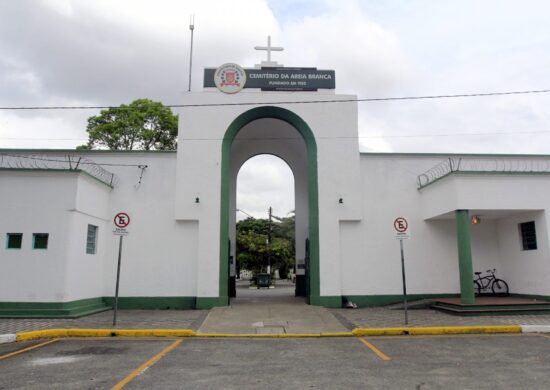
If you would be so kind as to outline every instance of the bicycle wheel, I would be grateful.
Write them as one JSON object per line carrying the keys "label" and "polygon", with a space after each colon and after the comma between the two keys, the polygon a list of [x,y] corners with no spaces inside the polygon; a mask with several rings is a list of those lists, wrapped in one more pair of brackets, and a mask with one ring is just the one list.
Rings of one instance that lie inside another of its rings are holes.
{"label": "bicycle wheel", "polygon": [[474,280],[474,294],[477,298],[481,293],[481,286],[478,282]]}
{"label": "bicycle wheel", "polygon": [[507,296],[509,292],[509,289],[507,284],[504,280],[498,279],[494,279],[491,286],[492,291],[495,296],[504,297],[502,296]]}

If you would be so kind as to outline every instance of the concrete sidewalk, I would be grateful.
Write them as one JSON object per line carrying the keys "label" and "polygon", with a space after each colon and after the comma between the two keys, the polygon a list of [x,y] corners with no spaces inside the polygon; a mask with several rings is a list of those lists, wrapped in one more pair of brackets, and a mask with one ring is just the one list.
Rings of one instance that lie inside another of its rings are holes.
{"label": "concrete sidewalk", "polygon": [[[231,300],[231,305],[210,310],[120,310],[118,314],[117,329],[189,329],[205,333],[270,334],[346,332],[356,328],[392,328],[404,326],[404,310],[392,310],[388,308],[330,309],[306,305],[304,299],[294,297],[294,285],[285,281],[280,281],[275,289],[248,289],[248,282],[240,282],[237,291],[238,297]],[[409,310],[409,327],[487,326],[502,325],[543,325],[550,326],[550,315],[523,315],[460,317],[432,310]],[[62,328],[97,329],[107,329],[112,328],[113,311],[108,311],[77,319],[0,319],[0,335],[26,331]]]}
{"label": "concrete sidewalk", "polygon": [[[527,325],[550,325],[550,315],[517,315],[465,317],[448,314],[434,310],[426,309],[415,309],[413,310],[408,310],[408,327],[414,327],[437,326],[469,326],[492,325],[514,325],[518,324]],[[382,307],[375,307],[371,308],[345,309],[330,309],[330,312],[334,315],[349,328],[373,328],[396,327],[404,326],[404,310],[394,310]]]}
{"label": "concrete sidewalk", "polygon": [[[208,314],[208,310],[119,310],[117,317],[117,328],[124,329],[190,329],[197,330]],[[102,328],[100,329],[112,328],[113,314],[112,310],[76,319],[0,319],[0,334],[14,333],[23,331],[42,330],[60,328]]]}
{"label": "concrete sidewalk", "polygon": [[239,282],[237,286],[237,298],[233,299],[229,307],[218,307],[211,310],[199,331],[203,333],[268,334],[309,333],[322,333],[345,332],[349,330],[325,308],[307,305],[304,298],[294,297],[294,284],[281,280],[274,289],[248,289],[248,282]]}

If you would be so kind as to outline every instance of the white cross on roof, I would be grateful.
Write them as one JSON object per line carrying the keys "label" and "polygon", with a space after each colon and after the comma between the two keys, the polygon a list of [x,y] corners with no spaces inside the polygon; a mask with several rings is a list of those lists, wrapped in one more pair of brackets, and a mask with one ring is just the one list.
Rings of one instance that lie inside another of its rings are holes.
{"label": "white cross on roof", "polygon": [[267,46],[255,46],[254,49],[257,50],[263,50],[267,51],[267,61],[263,61],[258,65],[255,66],[265,67],[284,66],[281,64],[279,64],[275,61],[271,61],[271,52],[274,51],[282,51],[285,49],[282,47],[277,47],[271,46],[271,38],[272,37],[268,36],[267,41]]}

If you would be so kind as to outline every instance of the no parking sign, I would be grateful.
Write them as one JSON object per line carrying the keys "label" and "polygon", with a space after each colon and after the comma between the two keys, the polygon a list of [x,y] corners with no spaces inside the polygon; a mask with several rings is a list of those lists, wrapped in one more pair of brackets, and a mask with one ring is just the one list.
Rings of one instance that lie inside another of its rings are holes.
{"label": "no parking sign", "polygon": [[113,220],[115,226],[113,232],[114,235],[128,235],[129,233],[128,227],[130,223],[130,216],[125,212],[120,212],[115,215],[115,216]]}
{"label": "no parking sign", "polygon": [[410,238],[410,233],[408,221],[403,217],[396,217],[393,224],[395,231],[395,238],[399,240],[400,244],[401,261],[402,273],[403,295],[404,302],[405,324],[408,325],[408,309],[407,298],[406,285],[405,266],[405,262],[403,244],[403,240]]}
{"label": "no parking sign", "polygon": [[118,260],[115,291],[114,313],[113,316],[113,326],[116,326],[118,305],[119,288],[120,280],[121,261],[122,249],[123,237],[129,234],[128,227],[130,223],[130,216],[125,212],[120,212],[115,215],[113,219],[114,227],[113,234],[119,236]]}
{"label": "no parking sign", "polygon": [[398,217],[394,220],[395,238],[401,240],[410,238],[410,233],[408,221],[403,217]]}

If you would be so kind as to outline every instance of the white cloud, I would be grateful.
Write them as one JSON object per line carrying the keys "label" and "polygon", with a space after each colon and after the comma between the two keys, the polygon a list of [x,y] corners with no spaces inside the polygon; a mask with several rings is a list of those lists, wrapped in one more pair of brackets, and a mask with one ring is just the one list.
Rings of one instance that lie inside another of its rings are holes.
{"label": "white cloud", "polygon": [[[361,98],[550,88],[550,50],[547,39],[550,33],[547,17],[550,7],[549,2],[483,1],[464,0],[426,3],[421,1],[387,2],[284,0],[207,1],[129,0],[20,0],[0,2],[0,105],[118,105],[142,96],[175,104],[187,87],[189,40],[189,15],[195,14],[195,34],[193,90],[201,90],[202,68],[232,61],[251,67],[265,56],[253,50],[253,46],[263,44],[267,35],[272,35],[273,44],[284,46],[286,51],[274,55],[275,59],[288,66],[313,66],[336,70],[337,92],[358,94]],[[364,151],[439,152],[550,153],[549,112],[550,97],[542,94],[507,97],[359,103],[360,148]],[[72,147],[84,143],[87,118],[97,111],[13,112],[1,111],[0,116],[0,147]],[[288,183],[266,168],[268,163],[258,165],[261,172],[242,173],[244,183],[254,190],[242,190],[240,197],[247,200],[252,211],[265,214],[266,205],[261,202],[274,182]],[[457,136],[452,134],[475,133],[524,133],[495,135]],[[288,202],[280,204],[282,214],[293,208]],[[40,139],[71,138],[65,142]],[[272,182],[263,183],[260,179],[268,176]]]}
{"label": "white cloud", "polygon": [[[267,218],[267,211],[269,207],[273,207],[273,214],[279,216],[286,216],[290,211],[294,210],[294,178],[291,170],[287,164],[280,158],[270,155],[259,155],[250,159],[243,164],[239,172],[237,179],[237,208],[257,218]],[[243,213],[238,213],[238,218],[241,219],[248,217]]]}

